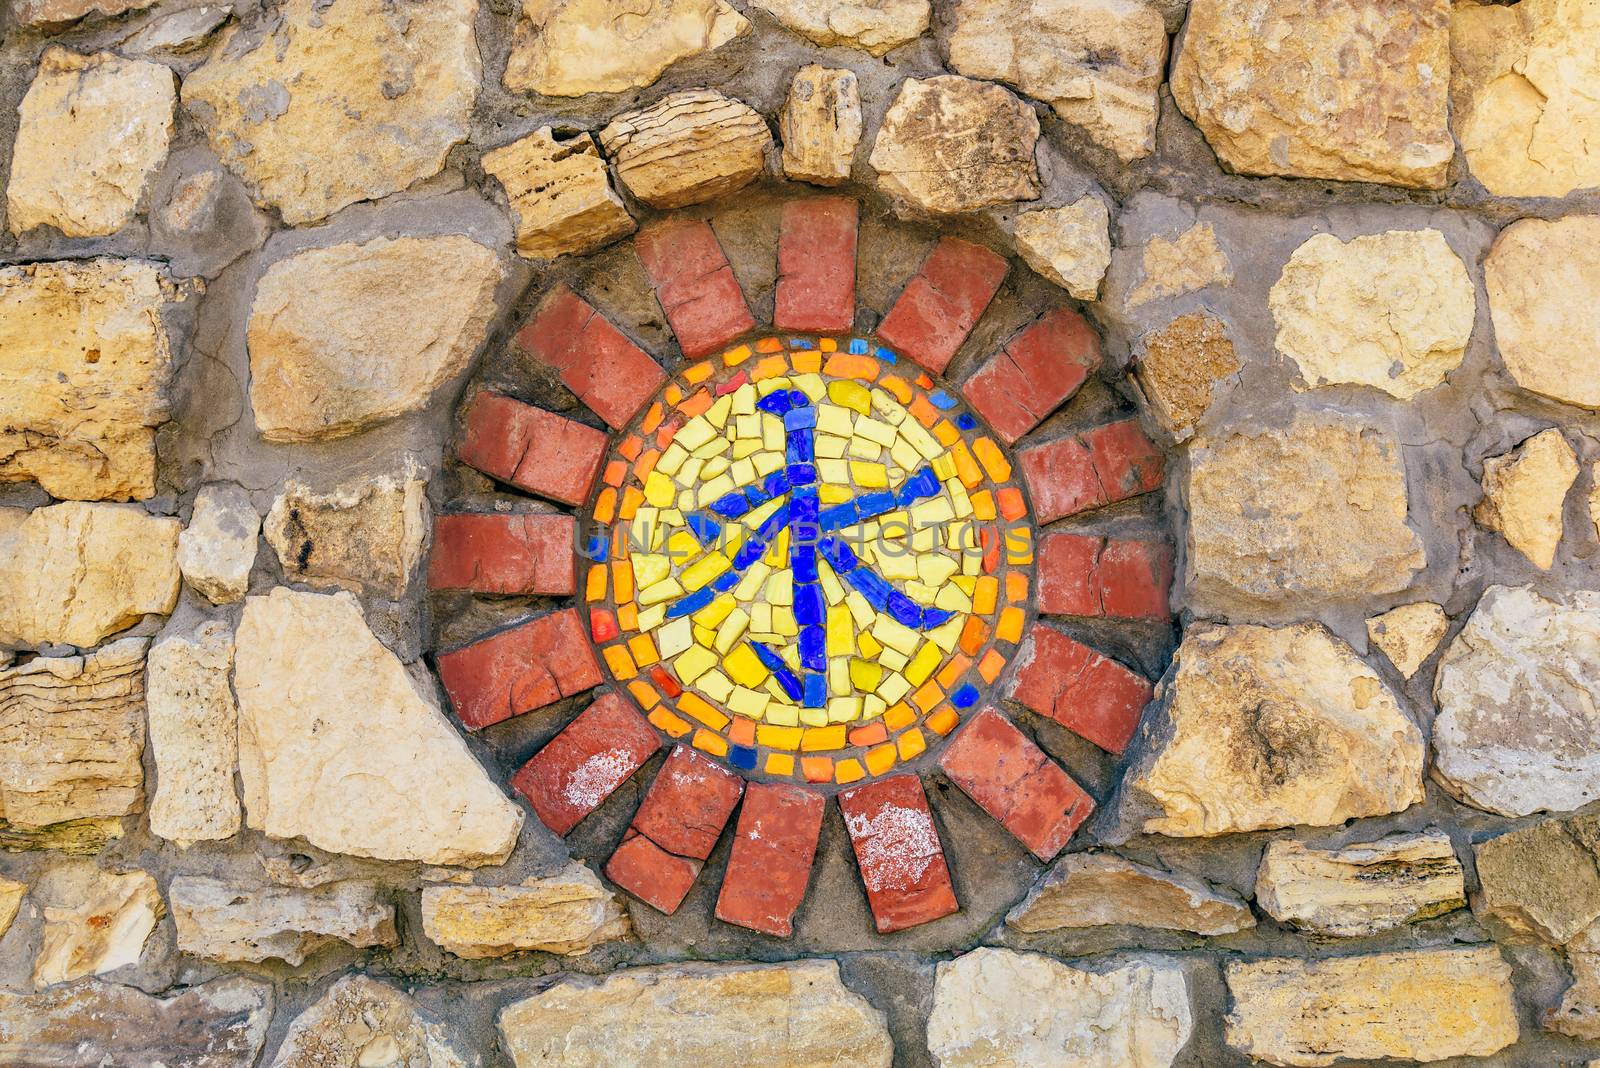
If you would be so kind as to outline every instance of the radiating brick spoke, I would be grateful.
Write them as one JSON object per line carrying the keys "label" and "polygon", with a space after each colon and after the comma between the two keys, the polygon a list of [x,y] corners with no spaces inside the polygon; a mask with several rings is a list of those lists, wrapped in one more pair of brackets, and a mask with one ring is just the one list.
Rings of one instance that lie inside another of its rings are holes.
{"label": "radiating brick spoke", "polygon": [[1163,542],[1053,531],[1039,540],[1037,607],[1044,614],[1122,619],[1166,620],[1172,616],[1167,600],[1173,578],[1173,557],[1171,547]]}
{"label": "radiating brick spoke", "polygon": [[962,388],[966,398],[1009,446],[1024,436],[1074,394],[1101,363],[1100,340],[1082,316],[1068,309],[1056,309],[1024,329],[971,376]]}
{"label": "radiating brick spoke", "polygon": [[1069,515],[1115,503],[1157,489],[1162,483],[1165,462],[1159,449],[1142,431],[1136,419],[1126,419],[1020,451],[1018,458],[1033,497],[1036,522],[1045,524]]}
{"label": "radiating brick spoke", "polygon": [[665,376],[659,365],[595,309],[565,286],[558,286],[545,297],[532,319],[517,335],[518,344],[533,357],[558,371],[565,385],[614,429],[625,426],[664,382]]}
{"label": "radiating brick spoke", "polygon": [[577,611],[569,607],[483,638],[438,657],[437,668],[456,714],[469,730],[477,730],[588,690],[601,683],[600,671]]}
{"label": "radiating brick spoke", "polygon": [[1122,665],[1103,656],[1051,626],[1036,622],[1032,627],[1018,657],[1019,667],[1007,695],[1038,713],[1059,722],[1101,748],[1118,755],[1124,751],[1154,690],[1149,681]]}
{"label": "radiating brick spoke", "polygon": [[577,523],[573,517],[561,514],[456,513],[436,516],[427,579],[429,590],[450,590],[503,595],[526,594],[569,596],[576,592],[574,540]]}
{"label": "radiating brick spoke", "polygon": [[608,879],[665,914],[675,912],[707,859],[740,798],[744,785],[743,780],[689,747],[675,747],[647,793],[625,837],[605,869]]}
{"label": "radiating brick spoke", "polygon": [[942,239],[880,324],[877,333],[883,341],[937,375],[943,372],[960,348],[995,295],[1009,268],[1005,259],[987,248],[953,238]]}
{"label": "radiating brick spoke", "polygon": [[778,937],[788,937],[792,930],[793,917],[805,897],[824,814],[825,798],[809,789],[791,785],[752,783],[746,789],[729,863],[715,911],[719,920]]}
{"label": "radiating brick spoke", "polygon": [[456,453],[461,461],[504,483],[562,503],[574,505],[584,503],[598,474],[606,446],[606,435],[595,429],[497,393],[479,392],[468,411],[464,437]]}
{"label": "radiating brick spoke", "polygon": [[878,932],[890,933],[933,921],[959,910],[943,851],[921,781],[916,775],[896,775],[841,792],[839,799]]}
{"label": "radiating brick spoke", "polygon": [[702,221],[675,219],[643,228],[635,238],[635,249],[655,287],[657,297],[686,357],[695,358],[710,354],[756,326],[738,282],[710,225]]}
{"label": "radiating brick spoke", "polygon": [[844,333],[852,330],[855,314],[855,290],[858,207],[856,200],[844,198],[817,198],[790,202],[784,206],[778,252],[778,276],[775,299],[774,325],[781,329],[822,333]]}
{"label": "radiating brick spoke", "polygon": [[512,778],[512,787],[529,801],[539,819],[553,832],[564,837],[603,802],[662,746],[659,735],[624,696],[608,690],[571,722],[524,765]]}

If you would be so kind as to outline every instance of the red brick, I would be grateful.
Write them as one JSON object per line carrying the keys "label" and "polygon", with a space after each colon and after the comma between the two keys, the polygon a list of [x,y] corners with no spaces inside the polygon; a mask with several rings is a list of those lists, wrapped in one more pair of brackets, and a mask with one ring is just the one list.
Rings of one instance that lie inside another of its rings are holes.
{"label": "red brick", "polygon": [[724,826],[740,798],[744,783],[741,778],[687,746],[678,746],[672,752],[651,786],[633,821],[633,828],[673,854],[704,860],[709,856]]}
{"label": "red brick", "polygon": [[778,329],[822,333],[848,333],[854,326],[858,207],[856,200],[845,198],[815,198],[788,202],[784,207],[779,242],[774,324]]}
{"label": "red brick", "polygon": [[480,639],[437,658],[438,671],[457,716],[469,730],[477,730],[595,687],[601,680],[600,671],[577,610],[568,608],[542,616],[507,630]]}
{"label": "red brick", "polygon": [[940,241],[917,274],[913,277],[876,331],[879,339],[935,374],[942,374],[987,307],[1008,271],[1006,259],[986,248],[950,237]]}
{"label": "red brick", "polygon": [[557,286],[546,296],[527,325],[517,335],[517,343],[534,358],[558,371],[565,385],[614,429],[624,427],[665,382],[665,374],[656,362],[595,309],[565,286]]}
{"label": "red brick", "polygon": [[528,800],[541,822],[555,834],[565,836],[638,770],[661,745],[660,736],[624,696],[610,690],[599,697],[538,752],[512,777],[511,786]]}
{"label": "red brick", "polygon": [[962,388],[967,399],[1009,445],[1033,429],[1082,386],[1088,375],[1098,367],[1101,357],[1098,337],[1083,317],[1068,309],[1056,309],[1025,329],[974,374]]}
{"label": "red brick", "polygon": [[574,538],[576,525],[574,518],[563,514],[460,513],[436,516],[427,579],[429,589],[467,591],[491,594],[573,595],[576,591]]}
{"label": "red brick", "polygon": [[672,219],[645,227],[635,237],[635,249],[655,287],[657,297],[686,357],[702,357],[717,351],[733,339],[753,329],[755,325],[741,289],[709,223],[700,220]]}
{"label": "red brick", "polygon": [[946,750],[939,764],[951,780],[1040,859],[1047,862],[1059,852],[1094,809],[1093,799],[1048,755],[1000,713],[989,707],[970,719]]}
{"label": "red brick", "polygon": [[603,432],[505,396],[487,391],[478,393],[467,414],[465,433],[457,455],[463,462],[500,481],[562,503],[580,505],[586,501],[601,466],[608,441]]}
{"label": "red brick", "polygon": [[1095,470],[1110,503],[1155,490],[1161,485],[1164,473],[1164,461],[1160,449],[1147,437],[1134,418],[1098,427],[1082,435],[1092,454]]}
{"label": "red brick", "polygon": [[930,922],[959,910],[944,855],[920,779],[911,773],[886,778],[839,793],[839,800],[878,932],[888,933]]}
{"label": "red brick", "polygon": [[1101,748],[1118,755],[1124,751],[1153,692],[1151,684],[1139,674],[1081,644],[1051,626],[1034,623],[1018,657],[1019,666],[1008,695],[1034,711],[1059,722]]}
{"label": "red brick", "polygon": [[752,783],[747,786],[727,869],[716,908],[716,916],[722,921],[778,937],[790,936],[793,917],[806,894],[825,807],[824,796],[794,785]]}
{"label": "red brick", "polygon": [[680,857],[663,850],[644,836],[630,830],[605,866],[605,875],[615,884],[659,911],[669,915],[676,911],[688,893],[703,866],[703,861]]}
{"label": "red brick", "polygon": [[1101,614],[1100,592],[1095,580],[1095,571],[1104,541],[1102,537],[1069,533],[1047,533],[1039,539],[1037,567],[1037,607],[1040,612],[1053,615],[1096,616]]}
{"label": "red brick", "polygon": [[1173,576],[1172,550],[1165,543],[1058,532],[1044,535],[1039,542],[1037,607],[1043,614],[1161,620],[1169,618],[1168,595]]}
{"label": "red brick", "polygon": [[1136,420],[1128,419],[1022,450],[1018,456],[1033,499],[1035,522],[1042,523],[1120,501],[1160,487],[1164,471],[1161,451],[1144,435]]}

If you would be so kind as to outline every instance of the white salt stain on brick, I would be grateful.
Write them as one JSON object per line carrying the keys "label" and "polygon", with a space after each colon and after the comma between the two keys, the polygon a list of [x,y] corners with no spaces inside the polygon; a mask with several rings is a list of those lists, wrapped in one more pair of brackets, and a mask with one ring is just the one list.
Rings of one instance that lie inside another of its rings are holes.
{"label": "white salt stain on brick", "polygon": [[572,772],[563,790],[563,797],[569,804],[587,811],[596,808],[631,771],[629,753],[620,747],[591,755]]}
{"label": "white salt stain on brick", "polygon": [[905,890],[918,886],[936,857],[943,855],[929,812],[890,804],[880,809],[874,816],[856,815],[846,817],[848,829],[857,846],[859,866],[865,884],[870,891]]}

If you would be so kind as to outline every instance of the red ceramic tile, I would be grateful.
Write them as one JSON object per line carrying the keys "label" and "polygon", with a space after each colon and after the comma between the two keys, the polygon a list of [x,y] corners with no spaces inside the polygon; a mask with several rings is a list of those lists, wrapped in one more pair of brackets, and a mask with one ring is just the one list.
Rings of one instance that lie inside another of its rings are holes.
{"label": "red ceramic tile", "polygon": [[635,238],[635,249],[653,283],[659,301],[686,357],[702,357],[717,351],[733,339],[755,328],[741,288],[710,225],[701,220],[672,219],[642,228]]}
{"label": "red ceramic tile", "polygon": [[1095,468],[1108,502],[1114,502],[1157,489],[1161,484],[1164,472],[1164,462],[1160,449],[1147,437],[1134,418],[1098,427],[1082,435],[1092,454]]}
{"label": "red ceramic tile", "polygon": [[1021,450],[1018,457],[1034,501],[1035,520],[1041,524],[1158,489],[1163,476],[1163,459],[1158,447],[1144,435],[1136,420],[1130,419],[1095,428],[1087,432]]}
{"label": "red ceramic tile", "polygon": [[608,691],[599,697],[528,761],[512,778],[511,786],[528,800],[542,824],[563,837],[641,767],[662,744],[656,731],[623,695]]}
{"label": "red ceramic tile", "polygon": [[477,730],[595,687],[602,678],[578,612],[570,608],[554,612],[440,655],[437,660],[438,671],[457,716],[469,730]]}
{"label": "red ceramic tile", "polygon": [[673,750],[650,788],[633,821],[632,827],[671,853],[702,860],[709,856],[740,797],[744,783],[741,778],[691,748],[679,746]]}
{"label": "red ceramic tile", "polygon": [[1044,614],[1158,620],[1169,619],[1168,594],[1174,573],[1171,547],[1158,542],[1057,532],[1044,535],[1039,541],[1037,606]]}
{"label": "red ceramic tile", "polygon": [[1097,536],[1068,533],[1049,533],[1040,537],[1038,544],[1036,605],[1040,612],[1053,615],[1096,616],[1101,615],[1101,601],[1095,573],[1104,539]]}
{"label": "red ceramic tile", "polygon": [[856,200],[845,198],[815,198],[787,202],[783,211],[778,254],[779,275],[776,288],[774,323],[779,329],[823,333],[848,333],[854,325],[858,206]]}
{"label": "red ceramic tile", "polygon": [[1083,317],[1068,309],[1056,309],[1025,329],[974,374],[962,388],[967,399],[1009,445],[1015,443],[1070,397],[1099,365],[1101,357],[1098,337]]}
{"label": "red ceramic tile", "polygon": [[601,467],[608,440],[603,432],[494,392],[479,392],[467,413],[465,433],[457,455],[463,462],[500,481],[565,504],[580,505],[586,500]]}
{"label": "red ceramic tile", "polygon": [[573,595],[576,591],[575,562],[575,519],[562,514],[459,513],[435,517],[427,580],[431,590],[457,590],[491,594]]}
{"label": "red ceramic tile", "polygon": [[624,427],[665,382],[665,374],[652,358],[567,287],[559,285],[547,295],[527,325],[517,335],[517,343],[533,357],[558,371],[565,385],[614,429]]}
{"label": "red ceramic tile", "polygon": [[605,875],[616,885],[658,910],[669,915],[676,911],[691,888],[703,865],[703,861],[680,857],[663,850],[644,836],[630,831],[605,866]]}
{"label": "red ceramic tile", "polygon": [[1064,847],[1095,806],[1091,797],[1056,763],[1005,717],[990,707],[970,719],[943,754],[939,765],[955,784],[1014,835],[1042,861],[1048,861]]}
{"label": "red ceramic tile", "polygon": [[716,916],[723,921],[778,937],[788,937],[792,932],[793,916],[805,896],[819,836],[825,805],[824,796],[794,785],[752,783],[747,785],[727,870],[716,907]]}
{"label": "red ceramic tile", "polygon": [[1104,657],[1048,625],[1034,623],[1018,655],[1018,669],[1008,694],[1035,712],[1050,717],[1101,748],[1118,755],[1124,751],[1153,692],[1150,682],[1117,662]]}
{"label": "red ceramic tile", "polygon": [[839,800],[878,932],[889,933],[925,923],[959,911],[944,855],[920,779],[911,773],[886,778],[839,793]]}
{"label": "red ceramic tile", "polygon": [[950,237],[940,241],[916,276],[912,278],[877,330],[878,339],[935,374],[942,373],[976,324],[997,291],[1009,268],[1005,259],[987,248]]}

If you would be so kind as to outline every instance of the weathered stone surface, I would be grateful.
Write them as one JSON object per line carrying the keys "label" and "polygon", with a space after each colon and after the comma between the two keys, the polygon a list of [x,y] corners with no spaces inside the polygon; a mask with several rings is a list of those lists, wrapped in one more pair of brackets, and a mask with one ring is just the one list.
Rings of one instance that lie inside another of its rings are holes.
{"label": "weathered stone surface", "polygon": [[1238,372],[1241,366],[1224,322],[1200,311],[1179,317],[1160,330],[1146,336],[1135,371],[1140,387],[1161,425],[1181,441],[1192,436],[1213,401],[1216,384]]}
{"label": "weathered stone surface", "polygon": [[1450,3],[1446,0],[1405,0],[1379,8],[1360,0],[1268,2],[1264,0],[1193,0],[1173,71],[1171,89],[1179,108],[1199,127],[1224,164],[1241,173],[1377,182],[1423,188],[1443,188],[1455,148],[1448,126]]}
{"label": "weathered stone surface", "polygon": [[411,998],[393,987],[354,973],[339,980],[290,1026],[270,1068],[372,1068],[376,1066],[403,1066],[407,1068],[464,1068],[468,1062],[453,1047],[450,1033],[444,1026],[419,1012]]}
{"label": "weathered stone surface", "polygon": [[0,482],[35,479],[54,497],[89,499],[144,499],[154,494],[155,460],[153,428],[169,419],[168,396],[172,357],[161,311],[173,294],[157,264],[132,260],[95,259],[41,263],[0,269]]}
{"label": "weathered stone surface", "polygon": [[0,639],[8,636],[24,644],[64,643],[86,648],[137,622],[145,613],[169,614],[176,602],[181,582],[176,557],[180,524],[175,519],[152,516],[136,506],[67,502],[23,512],[17,509],[0,509]]}
{"label": "weathered stone surface", "polygon": [[246,182],[259,205],[276,208],[290,226],[314,222],[358,201],[386,196],[441,171],[450,148],[467,138],[471,111],[481,82],[481,63],[473,28],[477,0],[436,0],[407,6],[404,17],[393,17],[383,0],[344,0],[328,6],[313,0],[288,0],[272,10],[273,25],[235,25],[218,38],[206,63],[183,80],[182,99],[223,162]]}
{"label": "weathered stone surface", "polygon": [[89,980],[31,995],[0,991],[0,1057],[13,1068],[81,1068],[85,1065],[113,1065],[125,1068],[253,1068],[265,1041],[274,1001],[271,983],[234,975],[158,998],[131,987]]}
{"label": "weathered stone surface", "polygon": [[529,879],[519,886],[428,886],[422,891],[422,919],[427,937],[450,953],[465,958],[499,957],[527,949],[570,956],[585,953],[598,944],[628,937],[633,929],[622,901],[585,866],[573,861],[562,871],[550,877]]}
{"label": "weathered stone surface", "polygon": [[530,135],[484,154],[482,168],[500,182],[517,217],[516,244],[518,254],[531,259],[552,259],[560,255],[587,252],[632,233],[637,226],[620,199],[610,186],[606,167],[590,134],[584,132],[558,139],[548,125]]}
{"label": "weathered stone surface", "polygon": [[1039,122],[1033,110],[1003,87],[962,77],[944,75],[926,79],[906,78],[885,116],[869,159],[883,190],[896,200],[898,210],[936,214],[957,214],[1039,197],[1040,185],[1034,154],[1039,135]]}
{"label": "weathered stone surface", "polygon": [[1560,0],[1524,0],[1515,6],[1470,2],[1455,3],[1451,30],[1453,123],[1471,172],[1492,193],[1503,196],[1564,196],[1576,190],[1600,186],[1600,145],[1591,133],[1600,121],[1600,99],[1593,90],[1600,78],[1600,28],[1591,5]]}
{"label": "weathered stone surface", "polygon": [[121,818],[102,818],[71,820],[38,828],[11,825],[7,820],[0,818],[0,849],[19,852],[53,850],[68,856],[93,856],[101,852],[107,845],[124,836]]}
{"label": "weathered stone surface", "polygon": [[242,887],[212,878],[179,876],[169,884],[169,899],[180,952],[220,962],[260,962],[276,959],[296,967],[319,949],[340,942],[362,948],[398,944],[394,908],[374,884],[341,881],[312,889]]}
{"label": "weathered stone surface", "polygon": [[763,117],[747,104],[709,89],[692,89],[670,94],[651,106],[621,114],[600,132],[601,145],[613,162],[618,180],[638,199],[653,207],[667,209],[701,202],[742,189],[764,171],[772,137]]}
{"label": "weathered stone surface", "polygon": [[172,134],[177,95],[172,70],[160,64],[120,58],[108,52],[82,55],[54,46],[43,54],[37,73],[21,103],[7,194],[8,225],[18,235],[38,226],[53,226],[70,238],[113,234],[134,219],[152,177],[165,161]]}
{"label": "weathered stone surface", "polygon": [[1002,1065],[1026,1065],[1034,1068],[1164,1068],[1172,1064],[1191,1036],[1192,1023],[1185,977],[1177,964],[1137,960],[1091,970],[1072,967],[1044,956],[994,948],[980,948],[938,966],[928,1030],[928,1046],[940,1068],[985,1068]]}
{"label": "weathered stone surface", "polygon": [[1317,234],[1297,248],[1270,293],[1278,351],[1296,362],[1307,388],[1347,384],[1371,386],[1403,400],[1440,384],[1462,361],[1476,315],[1475,287],[1463,264],[1437,229],[1365,235],[1344,243],[1330,233]]}
{"label": "weathered stone surface", "polygon": [[85,17],[98,15],[112,16],[150,6],[156,0],[16,0],[11,6],[12,16],[18,25],[47,30],[58,29]]}
{"label": "weathered stone surface", "polygon": [[156,788],[150,807],[151,833],[186,846],[196,841],[226,839],[239,832],[240,807],[233,782],[237,766],[237,715],[230,682],[234,650],[232,630],[225,621],[209,620],[189,631],[167,632],[151,647],[147,661],[146,693],[150,744],[156,769]]}
{"label": "weathered stone surface", "polygon": [[782,144],[781,164],[788,179],[826,186],[837,185],[849,179],[856,150],[863,132],[860,92],[856,73],[847,69],[835,69],[813,64],[801,68],[793,78],[780,119],[779,131]]}
{"label": "weathered stone surface", "polygon": [[1291,838],[1269,842],[1256,878],[1256,899],[1261,908],[1279,922],[1320,935],[1344,937],[1363,936],[1451,912],[1466,905],[1463,869],[1445,832],[1432,830],[1420,833],[1402,834],[1332,850],[1312,849]]}
{"label": "weathered stone surface", "polygon": [[1084,130],[1092,140],[1128,163],[1154,151],[1160,87],[1165,73],[1167,37],[1163,16],[1155,7],[1138,0],[964,0],[953,13],[948,49],[951,68],[963,75],[1006,82],[1028,96],[1047,102],[1061,119]]}
{"label": "weathered stone surface", "polygon": [[515,845],[522,814],[487,777],[437,706],[434,685],[408,670],[369,631],[353,595],[299,593],[280,586],[267,595],[247,598],[236,638],[235,688],[240,712],[240,766],[248,826],[277,838],[302,837],[320,848],[364,857],[469,866],[503,862]]}
{"label": "weathered stone surface", "polygon": [[1117,924],[1193,932],[1204,935],[1228,934],[1256,925],[1248,906],[1230,891],[1218,889],[1190,876],[1138,864],[1115,855],[1081,853],[1064,856],[1027,897],[1007,914],[1007,926],[1026,933]]}
{"label": "weathered stone surface", "polygon": [[[572,976],[544,992],[506,1006],[498,1016],[502,1042],[517,1068],[549,1065],[564,1068],[609,1068],[620,1063],[640,1068],[670,1068],[708,1058],[728,1063],[775,1065],[849,1064],[863,1068],[889,1068],[894,1050],[882,1014],[842,984],[835,960],[804,960],[785,964],[705,964],[629,969],[598,979]],[[693,1026],[685,1026],[684,1007],[693,1006]]]}
{"label": "weathered stone surface", "polygon": [[304,441],[341,437],[424,407],[439,387],[462,373],[486,338],[504,268],[495,252],[466,236],[377,239],[306,250],[276,262],[258,283],[248,325],[252,405],[260,434],[271,441]]}
{"label": "weathered stone surface", "polygon": [[1318,623],[1281,627],[1201,625],[1187,631],[1152,718],[1147,715],[1138,751],[1122,784],[1122,823],[1131,833],[1200,836],[1301,825],[1332,826],[1350,819],[1397,812],[1423,800],[1424,743],[1420,732],[1376,674]]}
{"label": "weathered stone surface", "polygon": [[165,910],[156,882],[148,873],[137,870],[120,873],[101,871],[90,862],[80,861],[53,868],[42,877],[32,892],[45,918],[42,939],[32,978],[36,989],[107,972],[139,962],[145,944]]}
{"label": "weathered stone surface", "polygon": [[1600,241],[1600,215],[1577,215],[1550,222],[1537,219],[1520,220],[1501,232],[1485,262],[1485,280],[1499,350],[1507,371],[1521,388],[1569,404],[1600,410],[1600,339],[1593,316],[1587,312],[1600,298],[1600,266],[1591,252]]}
{"label": "weathered stone surface", "polygon": [[1384,653],[1399,672],[1407,679],[1413,678],[1422,664],[1436,649],[1448,630],[1449,621],[1441,605],[1430,602],[1417,602],[1400,606],[1388,612],[1369,618],[1365,623],[1370,642]]}
{"label": "weathered stone surface", "polygon": [[1126,299],[1130,308],[1157,300],[1167,299],[1213,286],[1231,285],[1233,278],[1231,262],[1219,244],[1212,224],[1197,222],[1174,239],[1153,236],[1145,245],[1141,259],[1142,272],[1140,281]]}
{"label": "weathered stone surface", "polygon": [[1474,900],[1475,911],[1521,934],[1536,937],[1556,946],[1567,944],[1600,918],[1600,817],[1591,815],[1560,819],[1548,819],[1507,832],[1473,845],[1479,888]]}
{"label": "weathered stone surface", "polygon": [[1017,218],[1014,238],[1017,251],[1033,270],[1068,291],[1071,296],[1088,302],[1098,299],[1100,285],[1111,262],[1110,221],[1109,211],[1100,197],[1088,195],[1065,207],[1024,213]]}
{"label": "weathered stone surface", "polygon": [[294,481],[287,484],[270,509],[263,527],[287,580],[396,598],[403,597],[422,559],[430,525],[425,480],[414,467],[403,474],[361,478],[322,494]]}
{"label": "weathered stone surface", "polygon": [[749,21],[724,0],[656,0],[644,5],[620,10],[609,0],[522,0],[521,11],[526,21],[520,21],[504,77],[505,88],[558,97],[577,97],[592,93],[615,93],[652,84],[675,62],[708,52],[749,32]]}
{"label": "weathered stone surface", "polygon": [[0,938],[8,931],[19,910],[21,902],[28,889],[26,884],[0,876]]}
{"label": "weathered stone surface", "polygon": [[215,604],[228,604],[242,599],[248,590],[250,573],[256,559],[261,522],[248,493],[234,483],[215,483],[202,487],[197,493],[189,523],[179,537],[178,561],[183,580]]}
{"label": "weathered stone surface", "polygon": [[231,14],[232,7],[230,3],[210,4],[177,10],[155,19],[121,45],[122,51],[134,55],[164,54],[179,55],[195,51],[218,29],[227,21]]}
{"label": "weathered stone surface", "polygon": [[1193,598],[1204,604],[1236,597],[1271,603],[1288,598],[1332,599],[1393,593],[1406,588],[1427,560],[1419,536],[1407,523],[1408,503],[1405,475],[1398,441],[1384,430],[1356,418],[1300,412],[1287,427],[1235,428],[1196,443],[1192,450],[1190,478],[1189,579]]}
{"label": "weathered stone surface", "polygon": [[1501,533],[1509,544],[1540,569],[1549,570],[1564,532],[1563,512],[1566,495],[1578,476],[1577,456],[1559,429],[1552,427],[1528,439],[1506,454],[1485,459],[1482,485],[1485,498],[1474,507],[1474,519],[1488,529]]}
{"label": "weathered stone surface", "polygon": [[1589,710],[1600,705],[1600,593],[1579,590],[1561,604],[1544,598],[1529,588],[1492,587],[1486,591],[1467,623],[1447,649],[1437,670],[1434,693],[1439,710],[1433,725],[1434,775],[1454,796],[1479,808],[1509,816],[1527,815],[1540,810],[1571,811],[1600,797],[1600,746]]}
{"label": "weathered stone surface", "polygon": [[860,48],[878,57],[918,37],[929,29],[931,11],[929,0],[753,0],[753,5],[772,14],[786,27],[825,47],[840,45]]}
{"label": "weathered stone surface", "polygon": [[12,825],[35,829],[74,819],[119,817],[138,810],[143,802],[144,688],[146,640],[130,637],[81,656],[39,658],[0,672],[0,817]]}
{"label": "weathered stone surface", "polygon": [[1566,957],[1574,982],[1564,993],[1560,1005],[1545,1012],[1544,1025],[1552,1030],[1572,1037],[1590,1041],[1600,1039],[1600,925],[1592,925],[1566,945]]}
{"label": "weathered stone surface", "polygon": [[1492,946],[1415,951],[1317,960],[1279,958],[1228,964],[1226,976],[1234,1006],[1226,1020],[1226,1037],[1230,1046],[1254,1058],[1278,1065],[1325,1066],[1342,1059],[1398,1059],[1429,1062],[1460,1056],[1488,1056],[1518,1041],[1519,1029],[1509,967]]}

